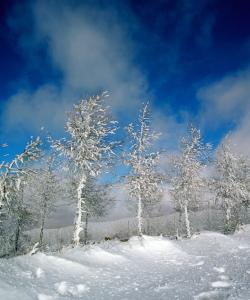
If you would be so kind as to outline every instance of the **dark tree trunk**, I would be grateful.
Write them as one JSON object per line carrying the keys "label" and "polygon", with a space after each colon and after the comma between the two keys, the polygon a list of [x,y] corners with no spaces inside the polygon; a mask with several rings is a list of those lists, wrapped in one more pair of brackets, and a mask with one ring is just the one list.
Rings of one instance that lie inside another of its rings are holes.
{"label": "dark tree trunk", "polygon": [[182,207],[179,211],[179,216],[177,229],[176,236],[178,240],[179,237],[181,233],[182,235]]}
{"label": "dark tree trunk", "polygon": [[44,229],[45,222],[46,218],[47,210],[47,200],[45,195],[44,199],[43,208],[42,215],[41,226],[40,231],[39,242],[39,246],[41,249],[43,241]]}
{"label": "dark tree trunk", "polygon": [[17,224],[17,225],[15,237],[15,246],[14,244],[15,248],[15,252],[18,252],[19,245],[20,231],[21,227],[20,229],[21,225],[21,221],[18,217]]}
{"label": "dark tree trunk", "polygon": [[86,245],[87,244],[88,236],[88,219],[89,215],[90,214],[86,213],[85,220],[84,235],[84,244]]}
{"label": "dark tree trunk", "polygon": [[39,248],[41,248],[43,243],[44,228],[45,222],[45,214],[43,214],[42,219],[40,231],[39,240]]}

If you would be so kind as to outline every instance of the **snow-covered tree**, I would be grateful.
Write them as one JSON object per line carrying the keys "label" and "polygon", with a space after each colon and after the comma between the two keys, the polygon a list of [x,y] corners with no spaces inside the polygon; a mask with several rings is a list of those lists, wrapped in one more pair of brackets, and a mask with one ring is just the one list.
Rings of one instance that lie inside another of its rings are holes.
{"label": "snow-covered tree", "polygon": [[9,176],[15,175],[19,175],[19,177],[15,177],[20,181],[20,175],[23,174],[27,174],[27,173],[29,169],[24,165],[28,163],[26,162],[37,160],[40,156],[41,152],[39,147],[41,143],[39,136],[35,141],[30,141],[32,142],[28,143],[24,151],[20,154],[16,155],[16,156],[12,161],[8,162],[3,161],[0,166],[0,172],[1,177],[0,178],[0,209],[4,206],[2,205],[8,204],[9,200],[9,192],[7,188],[7,183]]}
{"label": "snow-covered tree", "polygon": [[[19,240],[22,230],[29,221],[30,214],[23,200],[23,190],[26,183],[28,177],[32,171],[29,165],[29,162],[36,160],[40,157],[41,152],[39,147],[41,143],[39,137],[34,141],[32,141],[28,144],[23,152],[15,157],[12,161],[8,162],[3,162],[1,165],[0,190],[0,222],[3,222],[2,215],[6,222],[6,213],[11,215],[13,220],[12,221],[11,226],[16,228],[14,235],[14,250],[17,251],[18,250]],[[11,230],[9,228],[9,239]]]}
{"label": "snow-covered tree", "polygon": [[135,200],[137,204],[138,235],[142,236],[143,232],[143,213],[150,204],[151,207],[157,203],[160,196],[160,185],[161,179],[157,171],[157,164],[159,157],[159,152],[150,152],[152,146],[159,136],[159,134],[151,130],[150,126],[149,111],[149,105],[147,103],[140,112],[139,121],[137,125],[130,124],[127,128],[127,132],[130,139],[131,146],[128,152],[124,156],[124,163],[130,167],[130,174],[126,177],[131,198]]}
{"label": "snow-covered tree", "polygon": [[225,233],[234,232],[239,226],[241,222],[241,213],[243,208],[246,208],[250,201],[250,168],[249,163],[244,157],[239,155],[232,150],[231,141],[229,136],[227,136],[220,146],[217,153],[216,162],[216,175],[214,179],[213,185],[215,189],[216,195],[216,199],[221,205],[224,211],[225,215]]}
{"label": "snow-covered tree", "polygon": [[[84,199],[86,212],[85,213],[83,223],[84,221],[84,235],[83,240],[85,245],[88,240],[88,226],[89,218],[105,216],[108,212],[110,208],[114,201],[114,199],[110,196],[111,194],[109,190],[109,185],[96,184],[96,178],[92,176],[87,176],[86,179],[85,187],[82,192],[82,198]],[[75,199],[75,188],[80,180],[75,176],[71,176],[70,183],[69,181],[70,187],[70,193],[72,198]]]}
{"label": "snow-covered tree", "polygon": [[15,253],[19,251],[21,242],[20,240],[23,238],[23,233],[25,229],[32,223],[32,216],[31,212],[30,207],[25,201],[24,196],[24,190],[29,180],[28,177],[31,175],[27,173],[19,174],[17,176],[13,175],[10,179],[11,184],[8,189],[11,195],[11,200],[9,204],[8,210],[12,217],[12,223],[15,228],[13,236],[14,246],[14,251]]}
{"label": "snow-covered tree", "polygon": [[27,192],[29,193],[28,198],[32,198],[32,202],[33,210],[35,210],[34,214],[36,215],[40,226],[39,237],[39,248],[43,247],[43,242],[44,230],[48,216],[55,210],[56,200],[60,191],[62,190],[59,185],[59,181],[55,172],[55,162],[54,155],[50,153],[50,155],[44,158],[41,167],[36,172],[32,178],[29,182],[30,186]]}
{"label": "snow-covered tree", "polygon": [[171,187],[170,191],[174,201],[176,210],[179,210],[181,214],[184,214],[184,218],[186,231],[186,235],[189,239],[191,236],[191,232],[189,216],[189,211],[199,208],[198,207],[202,189],[204,186],[204,179],[202,176],[202,170],[206,165],[208,157],[210,146],[209,144],[203,144],[200,132],[201,131],[190,125],[186,136],[181,138],[180,143],[180,154],[175,156],[172,161],[173,169],[173,175],[171,179]]}
{"label": "snow-covered tree", "polygon": [[104,166],[108,165],[113,154],[113,149],[116,143],[112,141],[111,136],[115,134],[117,128],[116,124],[117,122],[110,120],[109,110],[104,101],[107,94],[103,92],[103,94],[92,97],[82,101],[74,106],[73,110],[69,116],[66,125],[66,131],[69,135],[69,139],[53,142],[53,147],[67,157],[73,166],[74,170],[79,176],[79,181],[77,185],[77,203],[73,236],[73,243],[76,247],[80,242],[80,234],[83,229],[83,218],[87,213],[87,204],[84,198],[84,189],[85,189],[88,176],[95,177],[99,175],[102,171]]}

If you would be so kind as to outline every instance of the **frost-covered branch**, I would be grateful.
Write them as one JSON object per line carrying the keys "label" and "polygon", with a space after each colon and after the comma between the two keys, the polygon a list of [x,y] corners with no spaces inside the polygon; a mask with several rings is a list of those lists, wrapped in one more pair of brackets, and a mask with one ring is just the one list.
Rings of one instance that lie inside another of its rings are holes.
{"label": "frost-covered branch", "polygon": [[96,177],[101,173],[104,167],[108,166],[114,153],[114,149],[117,143],[112,140],[112,137],[115,133],[117,129],[117,122],[111,120],[109,113],[109,107],[106,106],[104,101],[107,96],[107,92],[102,94],[81,100],[78,104],[74,105],[73,110],[69,115],[65,129],[70,138],[67,139],[56,141],[52,143],[52,147],[65,156],[71,163],[76,174],[80,174],[79,180],[76,192],[77,196],[77,203],[73,241],[74,245],[78,245],[80,241],[80,234],[83,229],[82,215],[87,213],[87,205],[84,198],[84,191],[88,177]]}
{"label": "frost-covered branch", "polygon": [[141,111],[137,126],[130,124],[127,128],[128,135],[131,141],[131,145],[129,151],[124,156],[124,161],[126,165],[130,166],[130,173],[127,177],[127,181],[131,197],[137,201],[138,234],[141,236],[143,233],[143,227],[142,220],[143,212],[149,204],[156,203],[160,197],[160,189],[159,185],[161,181],[160,177],[156,170],[159,154],[158,152],[150,152],[150,149],[159,136],[159,133],[153,132],[150,127],[149,110],[148,102]]}
{"label": "frost-covered branch", "polygon": [[220,203],[225,213],[225,232],[232,232],[236,230],[239,226],[241,222],[241,212],[242,208],[247,206],[250,201],[250,167],[249,163],[246,158],[237,154],[238,153],[233,152],[231,144],[230,136],[227,136],[222,144],[221,144],[217,153],[216,162],[216,176],[214,177],[213,184],[216,194],[216,199],[218,203]]}
{"label": "frost-covered branch", "polygon": [[209,144],[203,144],[201,136],[200,131],[192,126],[190,126],[188,130],[188,135],[180,139],[180,154],[173,158],[172,162],[173,170],[174,175],[171,180],[171,189],[170,191],[174,201],[176,209],[180,211],[181,215],[183,213],[185,218],[185,222],[186,232],[187,237],[191,237],[191,232],[189,216],[189,211],[193,210],[198,208],[201,190],[204,186],[204,180],[201,175],[202,169],[206,166],[206,162],[209,156],[209,151],[211,147]]}

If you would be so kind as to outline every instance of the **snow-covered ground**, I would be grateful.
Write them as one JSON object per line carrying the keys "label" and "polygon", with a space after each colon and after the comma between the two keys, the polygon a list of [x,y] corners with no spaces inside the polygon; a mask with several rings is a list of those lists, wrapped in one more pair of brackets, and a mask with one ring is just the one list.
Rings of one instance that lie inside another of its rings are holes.
{"label": "snow-covered ground", "polygon": [[42,300],[75,299],[124,299],[134,300],[139,299],[162,299],[166,300],[179,299],[250,299],[250,226],[246,226],[245,230],[232,236],[225,236],[219,233],[205,232],[189,240],[171,241],[163,237],[151,237],[145,236],[142,241],[136,237],[132,238],[127,242],[109,241],[94,245],[75,249],[66,248],[60,253],[49,255],[39,253],[33,256],[27,255],[9,259],[1,259],[0,264],[0,300],[22,300],[35,299]]}

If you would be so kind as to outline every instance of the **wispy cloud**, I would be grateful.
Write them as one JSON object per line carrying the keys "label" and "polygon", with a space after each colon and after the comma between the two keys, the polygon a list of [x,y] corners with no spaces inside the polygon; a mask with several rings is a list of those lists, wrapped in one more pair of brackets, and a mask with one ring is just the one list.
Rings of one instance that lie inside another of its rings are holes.
{"label": "wispy cloud", "polygon": [[65,113],[69,108],[70,102],[65,99],[65,94],[63,97],[60,90],[58,90],[55,86],[49,85],[45,85],[32,92],[21,90],[16,94],[10,97],[4,108],[2,115],[2,133],[9,135],[14,134],[18,136],[28,132],[30,134],[40,132],[41,127],[45,127],[46,131],[53,129],[54,132],[61,132],[63,128],[63,124],[65,119]]}
{"label": "wispy cloud", "polygon": [[[166,13],[162,15],[169,18],[161,19],[161,7],[141,7],[145,14],[149,14],[149,8],[154,9],[159,13],[155,27],[155,40],[151,35],[148,46],[146,34],[153,31],[144,32],[139,21],[135,16],[128,2],[108,1],[59,1],[37,0],[28,2],[25,6],[18,6],[10,18],[9,23],[14,32],[18,32],[19,40],[19,45],[32,73],[43,73],[44,83],[35,88],[29,89],[21,88],[6,101],[1,118],[3,130],[8,133],[15,132],[27,132],[35,134],[43,126],[49,131],[60,132],[63,128],[66,112],[80,98],[101,90],[108,90],[110,94],[109,104],[117,115],[130,116],[137,116],[141,103],[153,99],[154,96],[149,87],[146,73],[138,65],[138,55],[144,55],[148,48],[152,48],[153,54],[151,64],[160,69],[168,70],[150,86],[156,89],[158,85],[179,68],[186,69],[181,63],[182,52],[186,45],[191,39],[199,44],[208,45],[211,41],[211,31],[215,20],[208,13],[201,21],[200,16],[205,12],[209,1],[203,1],[199,4],[195,1],[187,2],[180,0],[173,4]],[[153,110],[153,122],[155,129],[163,132],[162,143],[176,144],[177,132],[183,132],[183,124],[176,122],[176,115],[170,111],[161,107],[161,111]],[[46,83],[46,70],[57,73],[56,79],[49,74]],[[134,40],[141,35],[139,41]],[[191,36],[195,31],[195,37]],[[147,49],[143,51],[142,46]]]}
{"label": "wispy cloud", "polygon": [[[41,48],[45,60],[49,60],[52,67],[60,72],[61,76],[60,83],[51,81],[35,90],[23,90],[12,96],[7,102],[2,118],[6,128],[11,129],[18,127],[24,129],[36,129],[42,126],[57,128],[61,126],[65,116],[65,110],[76,98],[72,99],[75,95],[84,96],[103,90],[108,90],[110,94],[110,104],[116,113],[132,113],[150,94],[148,90],[146,78],[134,62],[134,47],[132,38],[134,22],[126,22],[133,17],[128,8],[121,9],[121,5],[103,5],[100,1],[96,4],[61,1],[60,2],[42,1],[38,0],[29,4],[26,8],[31,15],[24,21],[30,23],[29,34],[20,30],[20,45],[27,60],[32,56],[41,55]],[[11,27],[18,31],[18,18],[11,18]],[[15,12],[17,17],[20,12],[17,8]],[[23,14],[20,19],[23,23]]]}
{"label": "wispy cloud", "polygon": [[215,129],[223,125],[228,124],[234,127],[232,134],[233,141],[238,150],[243,153],[249,155],[250,145],[250,101],[250,68],[227,75],[223,78],[204,87],[200,88],[197,95],[201,102],[202,107],[201,114],[202,123],[211,128]]}

